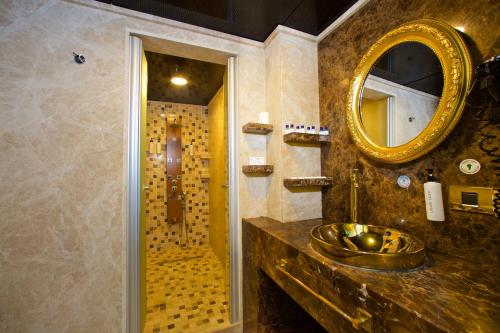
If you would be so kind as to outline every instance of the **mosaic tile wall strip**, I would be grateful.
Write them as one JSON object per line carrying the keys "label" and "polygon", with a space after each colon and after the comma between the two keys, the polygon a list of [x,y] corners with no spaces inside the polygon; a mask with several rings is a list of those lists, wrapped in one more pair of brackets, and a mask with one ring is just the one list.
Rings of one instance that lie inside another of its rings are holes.
{"label": "mosaic tile wall strip", "polygon": [[[211,332],[227,327],[229,323],[228,299],[225,289],[225,281],[224,267],[211,248],[207,245],[194,246],[187,250],[183,250],[179,247],[172,247],[163,251],[151,251],[147,253],[146,290],[146,323],[143,333],[178,332],[188,333]],[[177,259],[188,256],[192,259]]]}
{"label": "mosaic tile wall strip", "polygon": [[166,183],[167,178],[166,169],[166,146],[167,116],[172,115],[179,117],[182,122],[181,136],[182,152],[182,184],[183,190],[187,191],[186,206],[186,217],[189,245],[197,245],[208,244],[209,238],[208,228],[209,216],[208,181],[202,177],[208,174],[208,160],[203,158],[208,154],[208,108],[203,106],[152,101],[148,101],[147,108],[147,125],[146,136],[147,142],[153,141],[148,147],[146,166],[146,181],[150,188],[146,196],[146,242],[148,250],[161,250],[173,246],[178,246],[181,241],[181,230],[182,223],[168,223]]}

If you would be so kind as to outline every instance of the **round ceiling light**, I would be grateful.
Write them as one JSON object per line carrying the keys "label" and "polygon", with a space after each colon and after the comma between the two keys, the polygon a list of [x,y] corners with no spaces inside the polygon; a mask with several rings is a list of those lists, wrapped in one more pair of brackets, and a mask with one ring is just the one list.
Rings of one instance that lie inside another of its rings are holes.
{"label": "round ceiling light", "polygon": [[187,80],[185,78],[175,75],[177,76],[172,77],[170,82],[176,85],[182,86],[187,84]]}
{"label": "round ceiling light", "polygon": [[187,84],[187,80],[184,76],[179,73],[179,67],[180,66],[176,65],[175,70],[175,75],[173,76],[172,77],[170,81],[174,84],[179,86],[183,86]]}

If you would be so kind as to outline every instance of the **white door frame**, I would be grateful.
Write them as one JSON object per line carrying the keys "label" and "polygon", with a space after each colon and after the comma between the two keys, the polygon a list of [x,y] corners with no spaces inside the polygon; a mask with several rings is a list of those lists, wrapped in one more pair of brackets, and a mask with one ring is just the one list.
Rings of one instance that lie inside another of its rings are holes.
{"label": "white door frame", "polygon": [[396,125],[394,108],[395,104],[395,97],[393,96],[388,96],[387,99],[387,146],[390,147],[394,147],[394,138],[396,131]]}
{"label": "white door frame", "polygon": [[[143,45],[140,36],[158,37],[142,32],[127,31],[128,58],[129,88],[128,119],[127,192],[127,222],[125,230],[126,262],[127,272],[125,278],[126,309],[125,315],[126,319],[125,328],[125,333],[140,333],[141,314],[140,301],[141,292],[140,239],[140,179],[141,99],[141,70]],[[213,51],[227,54],[227,70],[228,74],[227,85],[228,123],[229,203],[229,240],[230,262],[230,320],[233,325],[242,321],[242,294],[241,283],[242,253],[241,230],[239,219],[238,155],[237,146],[238,139],[237,88],[237,56],[222,50],[213,49]],[[161,38],[169,42],[177,42]]]}

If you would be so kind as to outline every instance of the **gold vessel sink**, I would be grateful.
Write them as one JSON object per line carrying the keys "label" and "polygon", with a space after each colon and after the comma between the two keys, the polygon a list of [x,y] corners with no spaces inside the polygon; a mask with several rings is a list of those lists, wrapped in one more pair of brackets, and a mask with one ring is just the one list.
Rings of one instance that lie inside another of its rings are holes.
{"label": "gold vessel sink", "polygon": [[311,231],[311,242],[312,246],[316,251],[333,260],[341,263],[353,266],[372,269],[387,270],[399,270],[412,269],[423,265],[425,261],[425,245],[419,238],[387,227],[359,224],[345,223],[347,224],[335,223],[334,224],[322,225],[314,227]]}

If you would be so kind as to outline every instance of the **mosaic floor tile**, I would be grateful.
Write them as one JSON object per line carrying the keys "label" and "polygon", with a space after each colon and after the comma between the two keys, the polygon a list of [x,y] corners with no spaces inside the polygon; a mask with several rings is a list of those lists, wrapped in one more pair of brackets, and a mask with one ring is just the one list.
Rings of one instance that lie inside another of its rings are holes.
{"label": "mosaic floor tile", "polygon": [[146,323],[143,333],[180,332],[195,333],[213,332],[229,326],[229,314],[228,299],[225,289],[225,274],[223,265],[209,246],[196,246],[185,250],[177,247],[159,251],[152,251],[147,254],[146,273]]}

